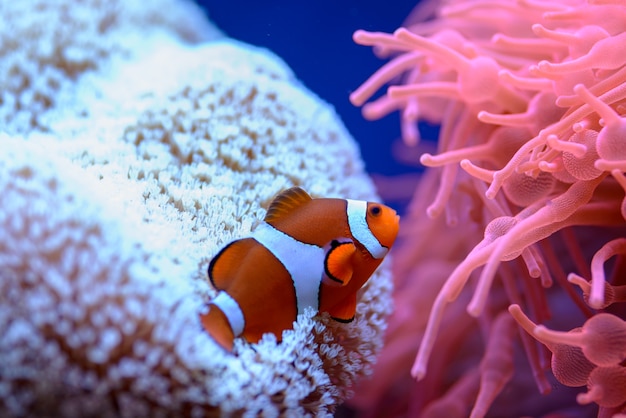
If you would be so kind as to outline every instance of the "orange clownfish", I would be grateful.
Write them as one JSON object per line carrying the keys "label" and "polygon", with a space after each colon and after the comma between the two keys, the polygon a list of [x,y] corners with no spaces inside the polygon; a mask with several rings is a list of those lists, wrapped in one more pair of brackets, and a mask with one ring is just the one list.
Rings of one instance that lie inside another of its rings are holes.
{"label": "orange clownfish", "polygon": [[394,210],[382,204],[346,199],[323,198],[313,199],[301,188],[293,187],[277,195],[272,202],[263,221],[256,228],[249,237],[231,242],[212,259],[208,268],[208,277],[219,293],[208,305],[208,310],[200,316],[203,327],[225,349],[232,351],[234,338],[241,336],[251,343],[258,342],[263,334],[272,332],[280,342],[283,330],[292,328],[298,314],[303,312],[306,307],[312,307],[319,312],[328,312],[336,321],[349,322],[355,317],[357,292],[380,264],[395,240],[399,227],[399,217]]}

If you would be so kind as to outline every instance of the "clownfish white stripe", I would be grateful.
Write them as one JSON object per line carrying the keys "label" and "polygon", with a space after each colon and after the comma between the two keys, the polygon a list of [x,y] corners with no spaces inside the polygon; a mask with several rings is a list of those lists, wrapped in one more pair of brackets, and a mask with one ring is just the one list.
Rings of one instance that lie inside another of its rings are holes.
{"label": "clownfish white stripe", "polygon": [[319,306],[319,292],[320,282],[323,272],[323,267],[325,254],[323,248],[310,244],[303,243],[278,230],[266,222],[262,222],[252,234],[252,238],[259,242],[277,258],[289,273],[293,281],[296,297],[298,314],[303,313],[305,308],[309,306],[317,310]]}
{"label": "clownfish white stripe", "polygon": [[243,313],[238,303],[227,293],[221,290],[218,294],[210,303],[218,307],[224,314],[227,318],[231,328],[235,337],[241,335],[245,327],[245,321]]}
{"label": "clownfish white stripe", "polygon": [[348,222],[351,233],[356,240],[363,245],[372,256],[376,259],[383,259],[389,250],[380,244],[380,243],[371,231],[367,223],[366,217],[367,213],[367,202],[365,201],[346,199],[347,203],[347,212]]}

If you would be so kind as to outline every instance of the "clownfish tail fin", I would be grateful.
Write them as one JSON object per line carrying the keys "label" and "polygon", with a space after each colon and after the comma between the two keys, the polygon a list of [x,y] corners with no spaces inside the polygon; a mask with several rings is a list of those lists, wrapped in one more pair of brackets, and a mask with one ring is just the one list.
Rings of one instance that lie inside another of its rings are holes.
{"label": "clownfish tail fin", "polygon": [[217,343],[229,352],[232,352],[234,340],[235,337],[228,320],[226,316],[219,308],[212,304],[208,304],[208,312],[199,314],[202,326]]}

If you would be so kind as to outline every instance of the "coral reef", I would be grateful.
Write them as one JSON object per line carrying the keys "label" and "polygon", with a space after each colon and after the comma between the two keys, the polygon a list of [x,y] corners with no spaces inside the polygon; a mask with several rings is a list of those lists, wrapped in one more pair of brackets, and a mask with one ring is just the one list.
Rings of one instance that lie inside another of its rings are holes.
{"label": "coral reef", "polygon": [[206,266],[224,243],[247,234],[278,191],[297,184],[317,196],[338,196],[372,200],[377,198],[354,143],[330,107],[302,87],[288,68],[273,55],[223,38],[194,5],[185,1],[124,2],[38,0],[30,2],[3,2],[0,61],[2,151],[0,161],[0,415],[17,416],[278,416],[329,416],[350,393],[355,378],[369,373],[381,345],[391,298],[390,270],[385,263],[361,291],[356,320],[344,325],[309,311],[299,316],[293,330],[285,331],[281,345],[269,336],[253,346],[238,340],[233,355],[226,354],[202,329],[197,313],[215,293],[206,280]]}
{"label": "coral reef", "polygon": [[[386,346],[372,382],[362,384],[352,404],[373,416],[392,402],[397,415],[432,416],[447,410],[446,416],[535,416],[550,413],[609,416],[626,412],[626,377],[624,342],[624,228],[626,216],[625,88],[626,82],[625,35],[626,2],[616,0],[508,1],[449,1],[421,3],[408,21],[392,34],[358,30],[353,39],[360,45],[374,46],[376,53],[392,59],[349,96],[354,105],[362,106],[365,118],[376,119],[396,110],[401,113],[402,138],[407,146],[419,146],[418,120],[441,125],[437,152],[423,152],[419,161],[428,168],[414,196],[396,260],[397,310],[390,321]],[[383,96],[366,103],[386,82],[392,84]],[[512,332],[508,306],[519,325],[519,332]],[[542,399],[530,394],[529,380],[533,379]],[[551,366],[552,372],[557,382],[545,370]],[[527,365],[519,357],[523,350]]]}

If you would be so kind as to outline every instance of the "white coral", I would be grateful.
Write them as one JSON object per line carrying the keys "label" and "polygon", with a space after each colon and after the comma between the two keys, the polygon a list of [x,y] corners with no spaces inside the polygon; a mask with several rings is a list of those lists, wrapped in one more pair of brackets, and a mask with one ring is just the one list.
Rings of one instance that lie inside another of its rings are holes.
{"label": "white coral", "polygon": [[[80,6],[55,0],[39,0],[32,2],[2,2],[0,14],[11,25],[0,30],[5,47],[0,58],[0,119],[10,136],[0,136],[0,336],[0,415],[126,416],[213,415],[328,415],[346,397],[355,378],[367,373],[381,344],[390,297],[389,270],[385,267],[375,274],[362,292],[356,321],[346,326],[306,312],[278,345],[269,335],[254,347],[237,340],[234,356],[226,354],[201,330],[197,313],[214,293],[204,277],[208,262],[224,243],[247,234],[275,193],[291,185],[301,185],[315,195],[376,199],[373,186],[365,174],[355,145],[330,108],[300,86],[286,66],[268,53],[229,41],[213,41],[193,46],[188,42],[216,38],[217,31],[197,17],[193,5],[173,0],[154,1],[148,11],[144,2],[83,2]],[[50,64],[49,57],[58,54],[89,65],[71,66]]]}

